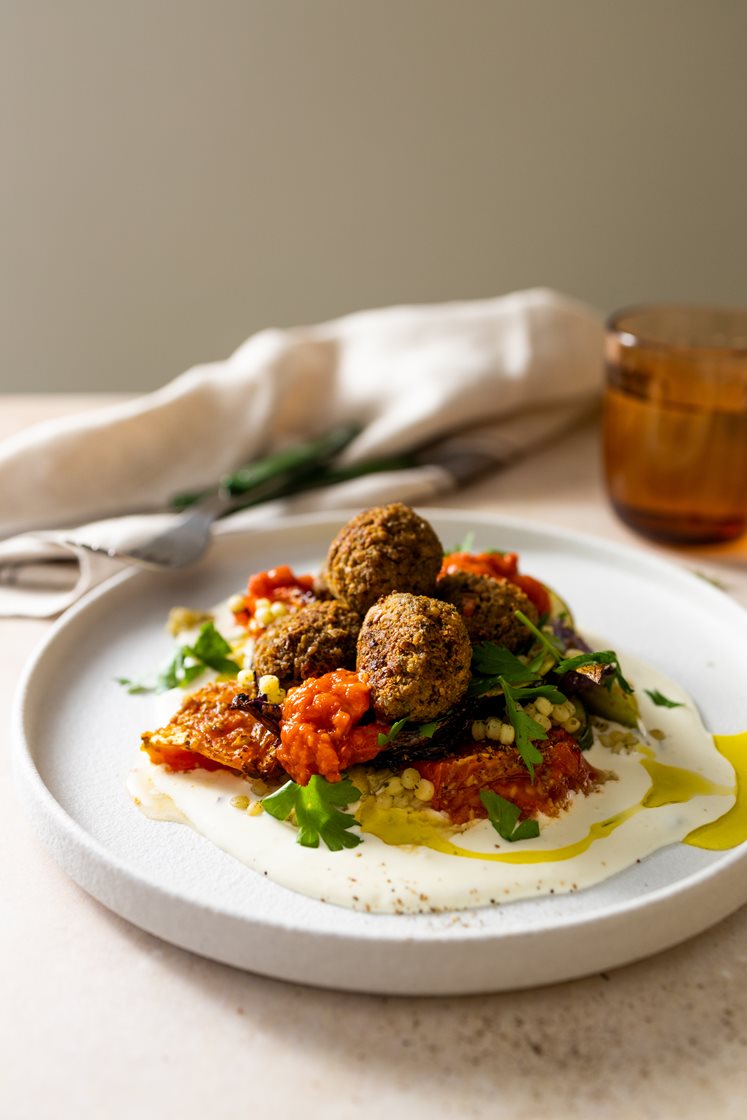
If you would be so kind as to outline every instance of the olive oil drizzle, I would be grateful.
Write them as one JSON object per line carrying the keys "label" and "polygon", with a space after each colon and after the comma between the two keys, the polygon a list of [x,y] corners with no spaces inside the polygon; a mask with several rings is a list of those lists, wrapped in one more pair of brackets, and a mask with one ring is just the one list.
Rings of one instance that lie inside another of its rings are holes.
{"label": "olive oil drizzle", "polygon": [[715,850],[730,848],[747,839],[747,732],[733,736],[713,736],[717,750],[733,765],[737,778],[736,788],[715,783],[688,769],[666,765],[649,756],[640,759],[651,780],[649,789],[639,802],[591,826],[587,834],[576,842],[553,849],[528,849],[523,846],[491,853],[475,851],[459,846],[447,838],[450,828],[434,819],[434,814],[423,812],[413,813],[403,809],[378,809],[373,799],[365,799],[357,813],[362,832],[367,832],[392,845],[421,845],[446,854],[464,858],[512,864],[528,864],[564,861],[582,854],[595,842],[608,836],[640,811],[688,801],[697,796],[737,796],[736,803],[722,817],[691,832],[685,839],[686,843]]}
{"label": "olive oil drizzle", "polygon": [[721,817],[694,830],[685,837],[683,842],[701,848],[717,851],[727,850],[747,841],[747,731],[732,735],[714,735],[714,742],[717,749],[733,766],[736,777],[736,800],[734,805]]}

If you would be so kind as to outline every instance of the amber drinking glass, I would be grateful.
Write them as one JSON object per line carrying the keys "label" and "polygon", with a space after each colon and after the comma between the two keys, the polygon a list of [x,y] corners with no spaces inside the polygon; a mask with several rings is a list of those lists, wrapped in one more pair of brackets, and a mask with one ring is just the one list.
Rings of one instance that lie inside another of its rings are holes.
{"label": "amber drinking glass", "polygon": [[604,462],[609,496],[618,515],[634,529],[657,540],[680,543],[725,541],[740,535],[747,525],[747,310],[673,306],[648,306],[619,311],[608,320],[606,342],[607,378],[603,427]]}

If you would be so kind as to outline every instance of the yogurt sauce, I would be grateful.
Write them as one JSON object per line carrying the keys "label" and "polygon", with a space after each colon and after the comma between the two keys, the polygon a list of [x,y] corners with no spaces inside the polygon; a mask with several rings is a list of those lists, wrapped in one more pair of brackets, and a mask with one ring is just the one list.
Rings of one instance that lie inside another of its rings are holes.
{"label": "yogurt sauce", "polygon": [[[151,763],[144,754],[128,779],[128,788],[138,807],[152,819],[184,822],[254,870],[287,888],[324,901],[370,912],[418,913],[474,908],[510,900],[573,891],[592,886],[673,842],[685,841],[713,848],[727,847],[747,838],[734,824],[737,787],[735,769],[703,725],[693,702],[676,683],[636,658],[623,657],[623,670],[636,684],[643,727],[660,730],[665,735],[629,752],[615,753],[596,740],[585,756],[592,765],[616,776],[590,795],[576,795],[567,811],[558,818],[539,817],[540,836],[512,844],[502,839],[486,819],[457,830],[443,823],[440,815],[429,811],[410,813],[401,809],[379,810],[371,799],[348,811],[358,812],[363,841],[358,847],[332,853],[324,845],[312,850],[296,844],[296,828],[261,811],[251,783],[226,771],[173,773]],[[658,689],[685,706],[671,709],[656,707],[644,691]],[[248,810],[235,807],[231,802],[238,797],[250,798]],[[733,823],[721,830],[719,818]]]}

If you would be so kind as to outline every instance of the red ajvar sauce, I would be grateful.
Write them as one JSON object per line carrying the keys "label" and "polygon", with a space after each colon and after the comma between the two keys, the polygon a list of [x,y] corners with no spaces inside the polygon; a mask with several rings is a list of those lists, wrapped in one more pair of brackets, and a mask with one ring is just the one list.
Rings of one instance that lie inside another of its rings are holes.
{"label": "red ajvar sauce", "polygon": [[552,729],[548,734],[548,739],[537,743],[543,754],[543,761],[535,767],[534,782],[516,749],[499,750],[492,748],[473,749],[441,760],[414,764],[421,776],[432,782],[436,789],[430,807],[446,812],[454,823],[463,823],[474,818],[488,816],[480,798],[480,789],[489,789],[517,805],[523,818],[535,816],[539,812],[555,817],[566,806],[573,792],[591,792],[603,779],[603,775],[586,761],[575,739],[562,729]]}
{"label": "red ajvar sauce", "polygon": [[290,690],[282,707],[281,744],[277,752],[277,758],[289,775],[299,784],[306,785],[312,775],[318,774],[330,781],[340,781],[342,771],[355,764],[368,761],[381,751],[377,737],[389,729],[378,723],[357,726],[370,707],[370,690],[353,671],[339,669],[317,678],[309,678],[299,686]]}
{"label": "red ajvar sauce", "polygon": [[512,552],[505,553],[491,552],[477,554],[466,552],[454,552],[445,556],[439,575],[453,574],[459,571],[470,572],[474,574],[507,580],[520,588],[536,607],[540,615],[548,614],[552,606],[549,593],[542,583],[530,576],[524,575],[518,572],[519,555]]}
{"label": "red ajvar sauce", "polygon": [[247,627],[253,618],[259,600],[265,599],[271,602],[279,601],[294,606],[301,606],[315,598],[313,576],[307,574],[296,576],[291,568],[285,564],[278,567],[254,574],[249,578],[243,607],[234,612],[237,622]]}

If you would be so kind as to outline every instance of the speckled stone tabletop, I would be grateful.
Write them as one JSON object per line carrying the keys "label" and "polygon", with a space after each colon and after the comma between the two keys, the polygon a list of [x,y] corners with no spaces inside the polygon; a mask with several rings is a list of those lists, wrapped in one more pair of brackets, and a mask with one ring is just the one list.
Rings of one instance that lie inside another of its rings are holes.
{"label": "speckled stone tabletop", "polygon": [[[198,958],[149,936],[111,914],[76,887],[53,863],[29,827],[15,796],[7,749],[0,751],[3,858],[0,862],[0,952],[3,962],[0,1007],[0,1114],[9,1120],[177,1117],[181,1120],[270,1116],[347,1120],[351,1117],[509,1118],[703,1118],[743,1117],[747,1102],[747,907],[697,938],[658,956],[616,971],[549,988],[480,997],[424,999],[346,995],[264,979]],[[440,503],[443,507],[474,508],[534,519],[652,549],[616,522],[604,499],[598,462],[596,425],[591,424],[531,458]],[[7,717],[20,669],[49,626],[37,621],[3,621],[0,645],[0,701]],[[0,438],[35,421],[100,404],[103,398],[71,397],[0,397]],[[730,593],[747,606],[747,540],[728,547],[673,557],[719,578]]]}

